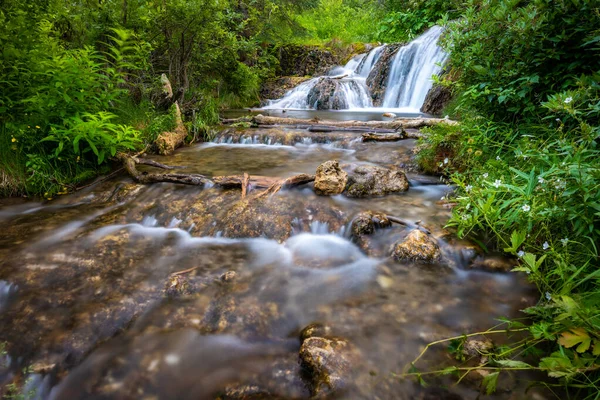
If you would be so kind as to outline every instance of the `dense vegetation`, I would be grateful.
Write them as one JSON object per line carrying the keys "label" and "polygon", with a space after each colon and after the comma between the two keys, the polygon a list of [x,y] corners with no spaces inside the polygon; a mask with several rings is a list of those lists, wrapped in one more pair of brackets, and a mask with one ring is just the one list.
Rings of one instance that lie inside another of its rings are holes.
{"label": "dense vegetation", "polygon": [[490,355],[489,368],[497,368],[485,381],[490,391],[494,388],[500,372],[511,368],[541,370],[560,380],[548,386],[569,386],[574,398],[597,398],[600,384],[600,284],[600,267],[597,244],[600,240],[600,148],[600,69],[597,61],[600,55],[600,10],[597,3],[570,1],[471,1],[462,18],[450,23],[443,44],[451,53],[449,72],[442,82],[454,91],[456,99],[447,112],[463,121],[460,127],[438,127],[431,130],[420,158],[424,168],[449,174],[458,187],[454,200],[457,204],[450,225],[455,227],[460,235],[483,238],[480,243],[483,248],[503,250],[521,259],[515,270],[528,275],[529,280],[537,285],[542,295],[538,305],[524,310],[529,319],[509,322],[510,329],[525,329],[529,336]]}
{"label": "dense vegetation", "polygon": [[[326,0],[266,0],[247,2],[176,0],[123,0],[66,2],[58,0],[1,0],[0,5],[0,41],[2,45],[0,76],[0,195],[26,194],[51,196],[75,189],[79,184],[106,169],[110,158],[118,151],[138,149],[151,142],[158,132],[169,128],[172,118],[154,106],[162,72],[168,76],[186,113],[187,122],[197,130],[215,121],[217,108],[258,104],[260,83],[277,72],[276,48],[287,43],[341,45],[357,41],[407,40],[443,14],[438,2],[424,15],[417,3]],[[373,20],[380,21],[377,29],[373,29]]]}
{"label": "dense vegetation", "polygon": [[266,0],[233,2],[217,0],[77,0],[0,0],[0,196],[22,194],[51,196],[71,191],[83,182],[110,168],[110,160],[117,152],[143,149],[162,131],[173,129],[173,113],[156,105],[163,72],[171,80],[189,126],[198,129],[215,122],[218,108],[256,104],[261,82],[277,73],[276,48],[289,43],[335,46],[356,42],[407,41],[435,22],[448,25],[443,44],[452,56],[441,83],[452,90],[455,99],[446,112],[462,122],[459,127],[441,125],[430,130],[419,159],[425,170],[448,174],[459,187],[453,200],[457,203],[450,225],[456,227],[458,234],[478,238],[483,249],[507,251],[520,259],[518,270],[538,286],[542,295],[538,305],[526,310],[527,320],[507,322],[510,329],[524,330],[528,335],[509,346],[498,348],[490,356],[487,386],[492,391],[502,370],[539,369],[560,380],[547,385],[570,386],[577,398],[597,396],[599,383],[600,329],[600,277],[597,245],[600,240],[600,175],[598,142],[600,137],[600,12],[595,2],[571,0],[479,0],[457,1],[394,0],[380,1],[354,0]]}

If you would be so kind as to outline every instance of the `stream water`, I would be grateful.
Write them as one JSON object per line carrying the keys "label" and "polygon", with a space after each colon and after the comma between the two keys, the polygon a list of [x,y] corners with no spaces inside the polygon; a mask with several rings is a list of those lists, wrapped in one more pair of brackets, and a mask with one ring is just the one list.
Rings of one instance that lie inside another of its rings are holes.
{"label": "stream water", "polygon": [[[349,342],[356,354],[345,377],[345,390],[336,391],[333,397],[394,399],[476,398],[480,392],[475,384],[453,386],[451,377],[432,379],[433,387],[423,388],[410,379],[399,379],[391,373],[402,373],[428,342],[492,327],[499,316],[511,317],[535,301],[535,293],[518,275],[471,269],[472,246],[454,240],[442,228],[451,211],[439,200],[452,189],[433,178],[418,175],[411,166],[415,140],[390,143],[365,143],[353,132],[311,133],[301,129],[224,129],[212,143],[197,144],[156,160],[179,167],[174,172],[199,173],[209,176],[243,174],[286,177],[299,173],[313,173],[319,164],[332,158],[347,163],[405,167],[412,187],[403,194],[367,199],[315,196],[310,184],[283,191],[265,199],[241,198],[240,189],[201,188],[171,184],[137,185],[124,175],[48,202],[7,205],[0,209],[3,232],[0,238],[0,342],[6,342],[6,354],[0,355],[0,388],[12,381],[20,369],[29,367],[22,390],[37,399],[309,399],[309,384],[299,362],[300,332],[311,323],[323,324],[329,335]],[[360,211],[375,210],[410,221],[422,220],[442,247],[443,261],[429,266],[390,259],[390,247],[411,230],[401,225],[375,231],[361,248],[349,235],[349,224]],[[502,377],[497,398],[531,398],[524,391],[526,383]],[[435,369],[453,363],[443,347],[431,349],[420,366]]]}

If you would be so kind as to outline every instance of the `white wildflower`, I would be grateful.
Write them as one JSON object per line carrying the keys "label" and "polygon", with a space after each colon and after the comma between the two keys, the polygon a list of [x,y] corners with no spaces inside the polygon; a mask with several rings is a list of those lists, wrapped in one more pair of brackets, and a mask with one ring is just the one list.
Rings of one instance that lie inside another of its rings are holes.
{"label": "white wildflower", "polygon": [[465,214],[464,215],[463,214],[461,218],[464,222],[465,221],[469,219],[469,215]]}
{"label": "white wildflower", "polygon": [[550,293],[548,292],[546,292],[545,295],[546,298],[549,302],[552,298],[552,297]]}
{"label": "white wildflower", "polygon": [[498,188],[500,187],[502,183],[501,180],[497,179],[497,181],[496,179],[493,185],[494,185],[494,187]]}
{"label": "white wildflower", "polygon": [[499,161],[501,161],[501,157],[500,156],[496,156],[496,160]]}
{"label": "white wildflower", "polygon": [[487,174],[489,173],[484,173],[483,176],[484,179],[487,179],[489,175]]}
{"label": "white wildflower", "polygon": [[567,246],[567,245],[569,241],[569,239],[568,238],[564,238],[560,240],[563,245],[563,246]]}
{"label": "white wildflower", "polygon": [[568,104],[572,102],[573,98],[572,97],[568,97],[563,101],[567,104]]}
{"label": "white wildflower", "polygon": [[531,207],[527,204],[526,204],[522,206],[522,210],[525,212],[529,212],[531,209]]}
{"label": "white wildflower", "polygon": [[543,249],[546,250],[550,248],[550,246],[548,242],[547,241],[543,243]]}
{"label": "white wildflower", "polygon": [[443,164],[448,164],[449,160],[448,158],[445,158],[443,162],[445,163]]}
{"label": "white wildflower", "polygon": [[473,186],[471,185],[467,185],[465,188],[466,191],[468,192],[472,190]]}
{"label": "white wildflower", "polygon": [[545,181],[543,177],[539,176],[538,179],[538,183],[543,184]]}
{"label": "white wildflower", "polygon": [[522,258],[525,254],[526,253],[522,250],[520,250],[517,254],[519,258]]}

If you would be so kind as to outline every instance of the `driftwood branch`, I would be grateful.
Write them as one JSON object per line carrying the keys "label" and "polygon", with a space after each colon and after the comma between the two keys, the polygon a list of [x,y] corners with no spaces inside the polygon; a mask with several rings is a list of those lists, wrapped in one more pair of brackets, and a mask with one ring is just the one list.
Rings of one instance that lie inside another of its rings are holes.
{"label": "driftwood branch", "polygon": [[300,174],[285,179],[275,183],[270,186],[264,191],[257,195],[256,198],[258,198],[276,193],[284,188],[289,188],[312,182],[315,180],[315,175]]}
{"label": "driftwood branch", "polygon": [[427,229],[421,226],[420,227],[421,221],[412,222],[404,220],[400,218],[394,216],[386,215],[387,219],[391,222],[399,224],[405,226],[418,229],[422,231],[427,234],[431,234],[431,232]]}
{"label": "driftwood branch", "polygon": [[246,196],[248,188],[249,182],[249,175],[246,173],[243,174],[242,185],[242,198],[243,200]]}
{"label": "driftwood branch", "polygon": [[136,164],[139,164],[152,166],[158,168],[169,170],[173,169],[176,167],[166,165],[155,161],[153,160],[145,159],[141,159],[137,157],[131,157]]}
{"label": "driftwood branch", "polygon": [[293,187],[314,181],[315,175],[301,174],[284,179],[275,177],[257,176],[251,176],[245,172],[242,176],[221,176],[213,177],[212,180],[203,175],[197,174],[152,173],[142,172],[136,169],[136,164],[141,164],[150,165],[165,169],[170,169],[174,168],[154,161],[141,159],[120,153],[116,158],[120,160],[128,174],[138,183],[147,184],[163,182],[184,184],[188,185],[203,186],[210,183],[226,188],[240,188],[242,191],[242,199],[247,196],[249,187],[260,188],[267,189],[257,197],[275,193],[284,188],[288,188]]}
{"label": "driftwood branch", "polygon": [[[202,175],[196,174],[180,174],[158,173],[149,173],[137,171],[136,164],[141,163],[139,159],[121,154],[117,157],[122,161],[125,168],[128,173],[136,182],[144,184],[156,183],[163,182],[178,183],[190,185],[203,186],[210,182],[211,180]],[[172,168],[156,162],[167,169]]]}

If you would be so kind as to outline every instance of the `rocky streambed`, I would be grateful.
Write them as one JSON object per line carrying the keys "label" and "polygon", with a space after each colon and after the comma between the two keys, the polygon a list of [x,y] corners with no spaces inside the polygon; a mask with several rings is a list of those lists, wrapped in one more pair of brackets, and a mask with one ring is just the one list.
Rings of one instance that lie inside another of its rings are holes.
{"label": "rocky streambed", "polygon": [[[535,301],[535,291],[516,275],[505,272],[514,262],[482,253],[474,244],[458,241],[443,228],[451,210],[441,198],[452,190],[437,178],[420,175],[413,162],[415,139],[388,142],[364,141],[360,132],[277,126],[257,128],[221,127],[213,142],[194,145],[153,160],[176,167],[174,172],[202,174],[206,176],[243,175],[285,178],[299,174],[316,175],[313,182],[263,195],[263,189],[249,185],[245,189],[206,185],[199,187],[167,183],[141,185],[122,175],[54,201],[6,206],[0,209],[3,233],[0,237],[0,344],[0,394],[22,393],[40,399],[240,399],[375,398],[463,399],[479,397],[478,381],[454,387],[452,377],[432,378],[426,389],[412,380],[397,378],[428,342],[490,327],[498,316],[512,316]],[[525,398],[525,383],[507,377],[495,398]],[[441,348],[429,352],[421,368],[452,365],[451,357]],[[152,166],[139,166],[141,172],[154,170]]]}

